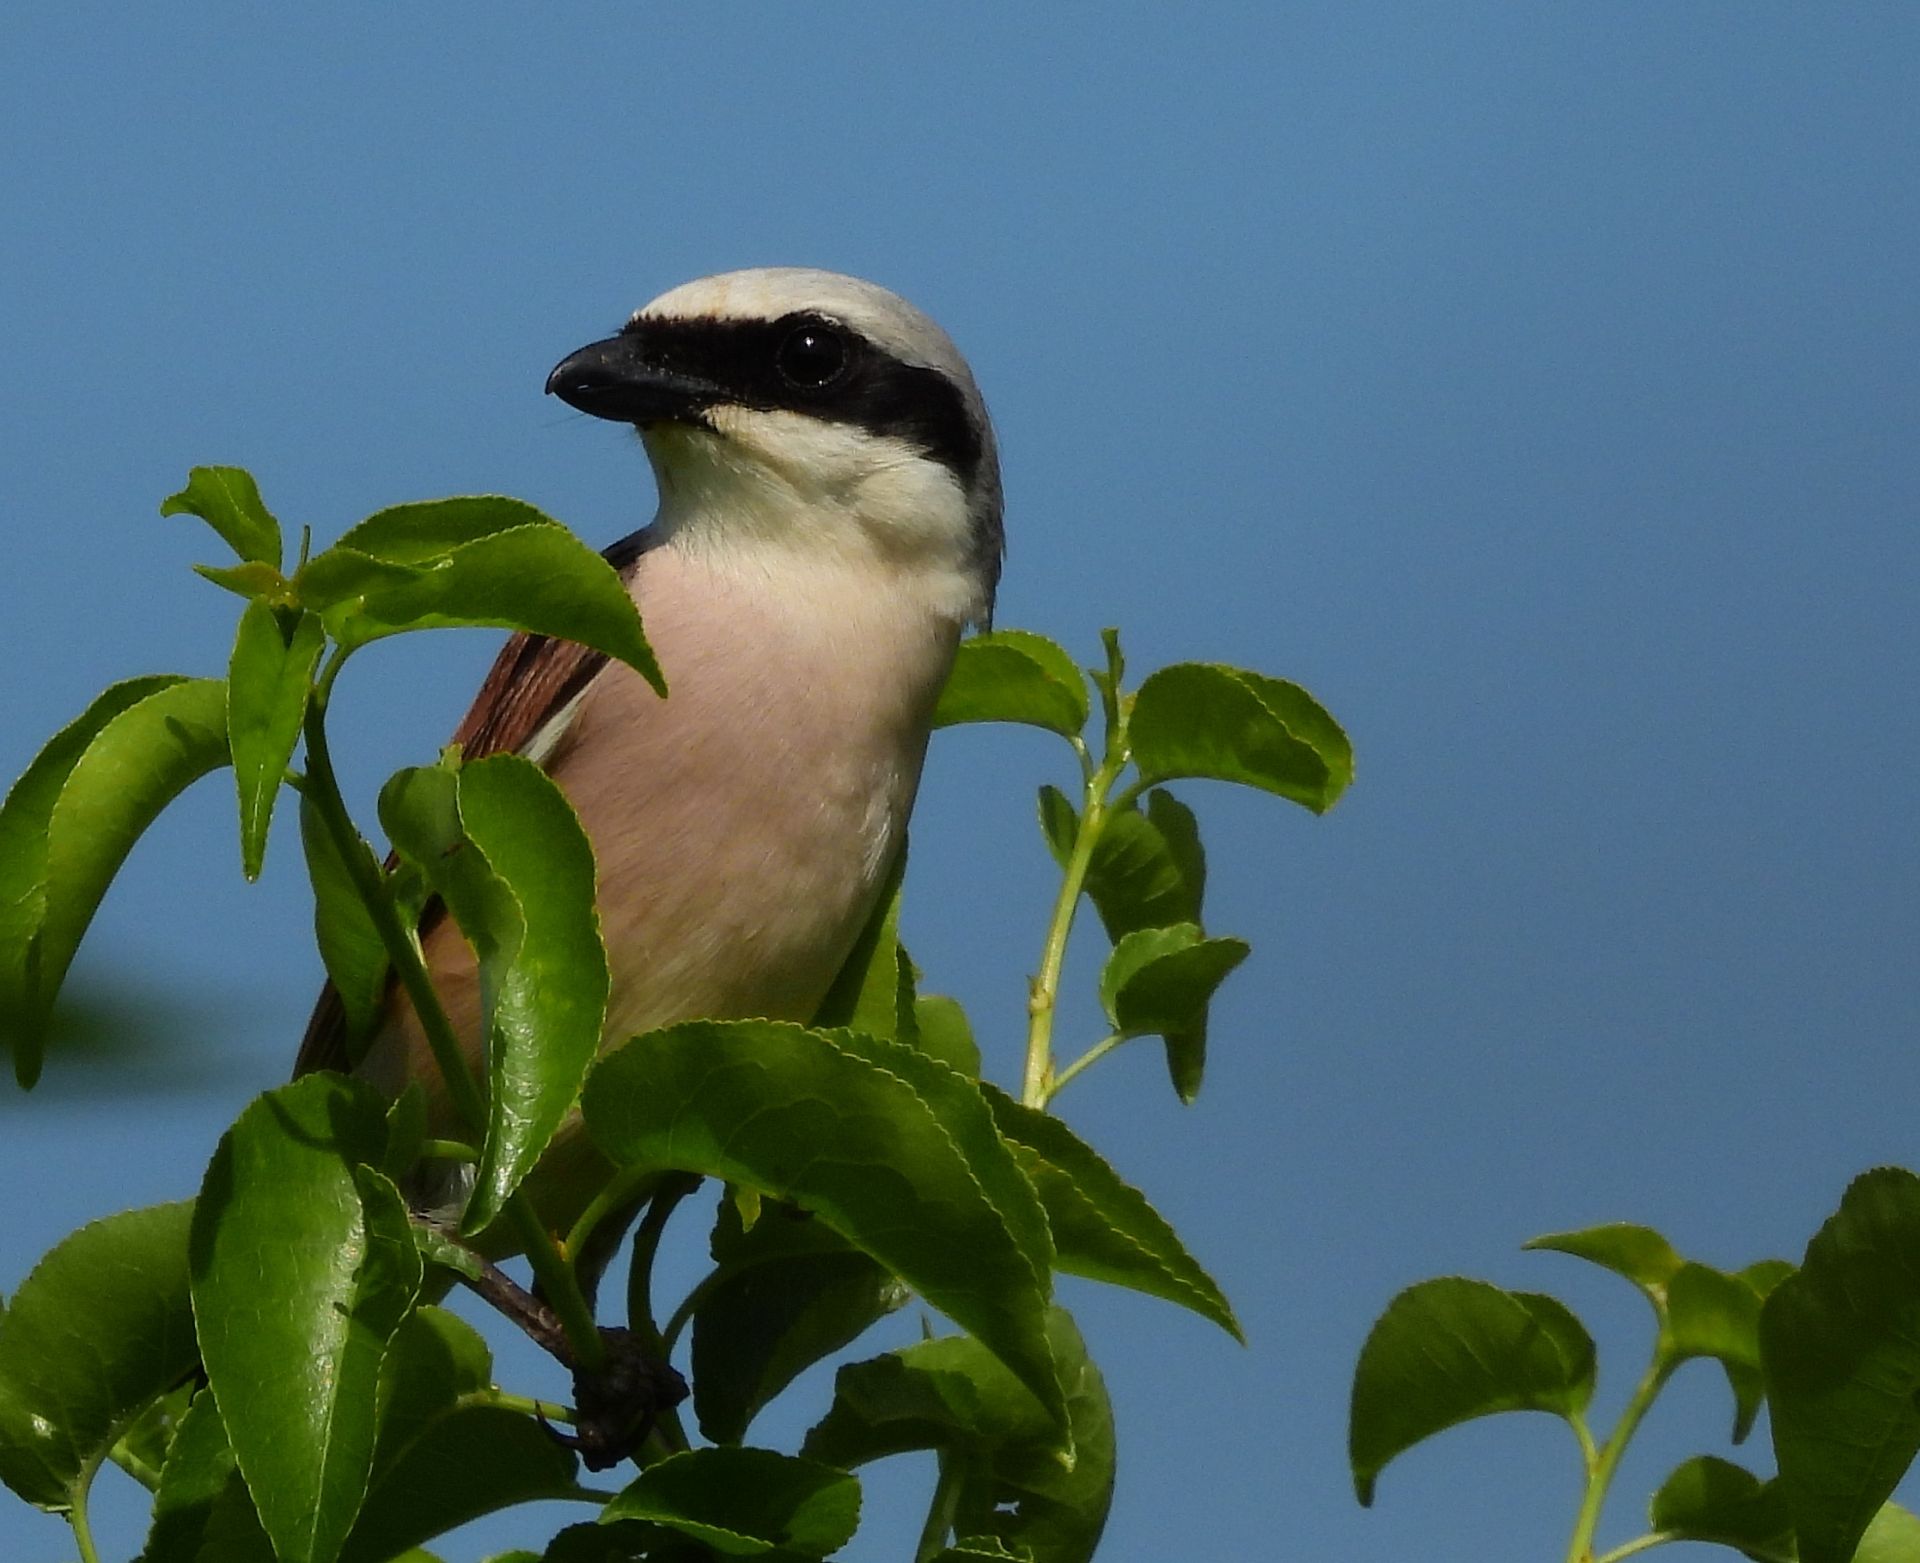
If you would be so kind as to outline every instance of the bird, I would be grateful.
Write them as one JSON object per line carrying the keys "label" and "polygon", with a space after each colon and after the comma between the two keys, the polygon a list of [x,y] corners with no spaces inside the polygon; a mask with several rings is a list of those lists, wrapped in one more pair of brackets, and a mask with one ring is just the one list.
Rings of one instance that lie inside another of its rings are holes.
{"label": "bird", "polygon": [[[636,428],[657,483],[654,519],[604,551],[629,588],[670,689],[664,699],[634,670],[579,645],[522,633],[506,641],[453,739],[467,760],[510,751],[542,765],[574,807],[596,857],[598,910],[612,976],[602,1049],[642,1031],[690,1019],[812,1020],[874,910],[904,843],[938,699],[965,630],[990,625],[1004,548],[1001,481],[994,431],[972,371],[941,326],[875,283],[823,270],[781,267],[732,271],[681,284],[639,309],[616,334],[573,351],[550,372],[545,391],[585,414]],[[395,984],[357,1059],[336,994],[322,992],[294,1071],[349,1068],[390,1096],[419,1081],[435,1133],[459,1126],[418,1022]],[[428,913],[419,934],[427,966],[471,1063],[479,1070],[483,1041],[476,960],[449,917]],[[590,1178],[594,1155],[576,1121],[561,1131],[529,1186],[552,1222]]]}

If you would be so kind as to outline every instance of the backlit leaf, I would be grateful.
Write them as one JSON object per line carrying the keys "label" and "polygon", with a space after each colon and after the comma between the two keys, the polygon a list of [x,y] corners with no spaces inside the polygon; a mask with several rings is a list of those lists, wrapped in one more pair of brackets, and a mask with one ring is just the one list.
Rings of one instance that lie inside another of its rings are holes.
{"label": "backlit leaf", "polygon": [[1709,1542],[1748,1551],[1760,1550],[1791,1557],[1794,1535],[1784,1495],[1776,1481],[1763,1482],[1743,1468],[1716,1457],[1702,1456],[1687,1461],[1670,1474],[1650,1502],[1650,1523],[1653,1530],[1671,1533],[1675,1538]]}
{"label": "backlit leaf", "polygon": [[257,562],[277,571],[282,564],[282,542],[280,525],[264,505],[254,478],[243,468],[228,466],[198,466],[191,468],[186,488],[161,502],[161,515],[192,514],[205,521],[243,561]]}
{"label": "backlit leaf", "polygon": [[1528,1241],[1523,1247],[1532,1250],[1550,1250],[1574,1255],[1624,1276],[1649,1293],[1657,1296],[1684,1262],[1661,1233],[1649,1227],[1625,1223],[1612,1223],[1589,1228],[1545,1235]]}

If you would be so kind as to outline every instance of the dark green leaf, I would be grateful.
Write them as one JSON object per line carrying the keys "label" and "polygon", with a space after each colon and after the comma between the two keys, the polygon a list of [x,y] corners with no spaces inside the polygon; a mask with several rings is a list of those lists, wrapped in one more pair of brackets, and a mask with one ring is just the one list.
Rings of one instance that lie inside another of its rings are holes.
{"label": "dark green leaf", "polygon": [[1321,813],[1331,806],[1352,779],[1352,750],[1339,726],[1305,691],[1290,683],[1221,664],[1183,663],[1164,668],[1149,676],[1136,694],[1129,730],[1133,758],[1148,783],[1190,776],[1226,780],[1277,793]]}
{"label": "dark green leaf", "polygon": [[[1199,924],[1205,867],[1191,855],[1197,851],[1197,838],[1176,844],[1155,821],[1155,812],[1171,823],[1186,811],[1165,792],[1153,793],[1147,815],[1131,807],[1108,816],[1090,859],[1085,888],[1110,938],[1116,941],[1133,932],[1180,923]],[[1153,802],[1164,797],[1173,809]]]}
{"label": "dark green leaf", "polygon": [[[642,1035],[604,1058],[590,1075],[582,1103],[588,1129],[601,1148],[620,1164],[642,1162],[715,1176],[800,1205],[873,1257],[988,1345],[1051,1408],[1062,1407],[1043,1329],[1049,1269],[1030,1251],[1045,1221],[1028,1185],[1031,1215],[1012,1209],[1014,1178],[1023,1180],[976,1089],[950,1070],[933,1100],[922,1094],[918,1076],[941,1069],[937,1062],[899,1044],[870,1043],[856,1052],[853,1033],[834,1036],[775,1022],[693,1022]],[[893,1048],[892,1069],[873,1062],[873,1049]],[[972,1090],[972,1110],[953,1086]],[[989,1141],[1005,1164],[996,1172]]]}
{"label": "dark green leaf", "polygon": [[1139,1191],[1125,1182],[1103,1158],[1053,1115],[1024,1106],[990,1085],[981,1086],[1002,1135],[1013,1144],[1046,1209],[1061,1270],[1148,1293],[1189,1308],[1245,1342],[1230,1306],[1215,1282],[1182,1245],[1176,1233]]}
{"label": "dark green leaf", "polygon": [[385,1149],[385,1104],[368,1085],[321,1072],[256,1098],[223,1138],[204,1181],[192,1228],[193,1299],[203,1362],[237,1459],[281,1563],[334,1563],[366,1491],[376,1430],[376,1387],[387,1344],[413,1305],[422,1279],[420,1262],[399,1193],[375,1171]]}
{"label": "dark green leaf", "polygon": [[929,1341],[839,1371],[833,1408],[807,1437],[802,1453],[847,1467],[897,1453],[932,1448],[962,1462],[967,1470],[956,1505],[953,1528],[960,1536],[997,1539],[1010,1548],[1027,1550],[1040,1563],[1083,1563],[1093,1555],[1110,1505],[1114,1474],[1113,1426],[1105,1388],[1069,1315],[1054,1307],[1048,1330],[1067,1394],[1070,1436],[1063,1439],[1028,1392],[972,1339],[951,1338]]}
{"label": "dark green leaf", "polygon": [[358,645],[387,634],[434,627],[495,626],[569,640],[597,649],[633,668],[664,694],[665,686],[626,587],[612,567],[557,522],[521,502],[493,496],[475,496],[397,507],[364,520],[301,570],[295,581],[302,602],[325,615],[329,629],[343,644]]}
{"label": "dark green leaf", "polygon": [[1741,1467],[1715,1457],[1703,1456],[1689,1460],[1672,1472],[1650,1502],[1651,1529],[1682,1539],[1714,1543],[1746,1551],[1792,1556],[1793,1532],[1784,1497],[1777,1482],[1764,1482]]}
{"label": "dark green leaf", "polygon": [[899,992],[899,920],[906,855],[904,849],[896,854],[873,911],[814,1019],[816,1027],[845,1026],[889,1039],[897,1039],[900,1029]]}
{"label": "dark green leaf", "polygon": [[780,1551],[810,1558],[825,1558],[852,1538],[858,1523],[861,1496],[857,1480],[843,1471],[769,1450],[733,1447],[701,1449],[677,1454],[650,1466],[603,1511],[607,1519],[638,1519],[661,1525],[697,1539],[727,1557],[760,1556]]}
{"label": "dark green leaf", "polygon": [[913,1011],[919,1049],[969,1078],[978,1079],[981,1073],[981,1056],[965,1011],[956,999],[938,994],[916,995]]}
{"label": "dark green leaf", "polygon": [[319,618],[305,613],[296,620],[290,636],[284,633],[279,614],[262,600],[254,600],[241,615],[227,681],[227,722],[239,800],[243,866],[247,880],[256,879],[260,873],[275,801],[298,740],[306,710],[312,676],[326,639]]}
{"label": "dark green leaf", "polygon": [[0,1477],[17,1495],[43,1508],[65,1510],[71,1502],[73,1486],[118,1438],[124,1419],[189,1373],[196,1358],[187,1276],[187,1234],[192,1207],[184,1202],[126,1212],[82,1227],[51,1250],[25,1279],[0,1318]]}
{"label": "dark green leaf", "polygon": [[524,1503],[583,1496],[574,1480],[575,1458],[530,1416],[496,1406],[476,1404],[452,1409],[436,1419],[375,1472],[357,1522],[340,1555],[341,1563],[385,1563],[399,1552],[481,1516]]}
{"label": "dark green leaf", "polygon": [[1810,1242],[1800,1271],[1779,1282],[1763,1306],[1760,1331],[1775,1452],[1805,1563],[1847,1563],[1867,1526],[1920,1448],[1920,1178],[1902,1169],[1881,1168],[1855,1179],[1836,1213]]}
{"label": "dark green leaf", "polygon": [[1059,788],[1046,783],[1039,789],[1038,800],[1039,822],[1050,852],[1057,864],[1064,868],[1070,859],[1078,830],[1079,817],[1074,805]]}
{"label": "dark green leaf", "polygon": [[593,854],[570,806],[546,773],[525,759],[503,753],[454,771],[436,766],[399,772],[381,792],[380,816],[397,851],[421,870],[446,903],[478,959],[490,1078],[488,1134],[464,1229],[471,1234],[489,1226],[570,1111],[601,1038],[610,979],[595,909]]}
{"label": "dark green leaf", "polygon": [[203,1389],[193,1400],[168,1453],[154,1501],[147,1544],[141,1556],[141,1563],[194,1563],[199,1557],[213,1509],[237,1474],[227,1435],[211,1394]]}
{"label": "dark green leaf", "polygon": [[1206,1008],[1218,986],[1249,953],[1249,946],[1239,939],[1203,937],[1194,924],[1178,924],[1171,927],[1139,930],[1123,937],[1113,950],[1101,978],[1101,999],[1117,1030],[1127,1036],[1181,1032],[1204,1018]]}
{"label": "dark green leaf", "polygon": [[[356,1056],[380,1020],[389,978],[389,961],[383,941],[316,805],[303,797],[300,808],[301,833],[315,905],[314,920],[318,948],[343,1008],[350,1056]],[[372,863],[372,853],[365,841],[356,836],[353,850]]]}
{"label": "dark green leaf", "polygon": [[282,543],[280,525],[264,505],[254,478],[245,469],[227,466],[198,466],[191,468],[186,488],[161,502],[161,515],[192,514],[205,521],[243,561],[259,562],[277,571],[282,563]]}
{"label": "dark green leaf", "polygon": [[968,1537],[934,1555],[931,1563],[1031,1563],[1032,1554],[1024,1550],[1017,1552],[1007,1550],[996,1537]]}
{"label": "dark green leaf", "polygon": [[882,1316],[903,1304],[908,1294],[872,1258],[852,1247],[825,1224],[780,1205],[771,1206],[748,1231],[732,1202],[721,1202],[712,1242],[715,1276],[702,1285],[700,1304],[693,1316],[692,1376],[695,1408],[703,1434],[717,1444],[739,1443],[755,1415],[804,1369],[851,1342]]}
{"label": "dark green leaf", "polygon": [[140,834],[178,793],[227,758],[224,685],[221,681],[160,677],[131,681],[110,689],[45,747],[0,806],[0,1041],[14,1048],[16,1076],[27,1087],[38,1078],[48,1015],[73,955],[111,880]]}
{"label": "dark green leaf", "polygon": [[935,711],[935,727],[971,722],[1009,722],[1039,726],[1071,738],[1078,735],[1088,719],[1089,705],[1084,678],[1068,653],[1044,636],[1017,630],[1001,630],[973,637],[960,644],[951,674]]}
{"label": "dark green leaf", "polygon": [[381,1424],[369,1491],[341,1555],[342,1563],[378,1563],[479,1516],[525,1502],[582,1497],[575,1481],[576,1458],[526,1414],[467,1400],[488,1390],[492,1362],[485,1341],[465,1322],[439,1308],[422,1307],[405,1322],[390,1343],[380,1382]]}
{"label": "dark green leaf", "polygon": [[1666,1284],[1681,1267],[1684,1261],[1660,1233],[1649,1227],[1625,1223],[1611,1223],[1585,1229],[1544,1235],[1522,1245],[1529,1250],[1550,1250],[1574,1255],[1626,1277],[1656,1299],[1663,1297]]}
{"label": "dark green leaf", "polygon": [[1594,1343],[1577,1319],[1559,1302],[1543,1295],[1509,1292],[1480,1281],[1449,1277],[1422,1282],[1398,1294],[1369,1335],[1356,1366],[1349,1431],[1349,1453],[1358,1499],[1369,1506],[1379,1471],[1394,1457],[1433,1434],[1476,1417],[1503,1411],[1536,1410],[1570,1417],[1582,1411],[1592,1395],[1595,1367]]}

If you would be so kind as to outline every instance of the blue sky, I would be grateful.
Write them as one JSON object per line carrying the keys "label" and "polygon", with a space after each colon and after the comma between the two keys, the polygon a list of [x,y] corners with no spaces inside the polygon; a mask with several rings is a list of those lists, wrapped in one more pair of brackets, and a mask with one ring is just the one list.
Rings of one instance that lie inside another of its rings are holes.
{"label": "blue sky", "polygon": [[[1063,1096],[1063,1113],[1173,1218],[1240,1307],[1248,1350],[1163,1303],[1066,1284],[1119,1405],[1122,1479],[1103,1560],[1559,1556],[1576,1501],[1573,1441],[1542,1417],[1478,1423],[1388,1468],[1373,1512],[1354,1506],[1343,1463],[1347,1377],[1367,1326],[1399,1286],[1448,1271],[1561,1294],[1600,1334],[1603,1408],[1621,1402],[1647,1347],[1645,1308],[1615,1280],[1517,1246],[1533,1234],[1617,1218],[1650,1222],[1708,1263],[1794,1256],[1855,1171],[1916,1152],[1920,634],[1920,292],[1920,15],[1909,6],[1365,4],[1135,8],[468,6],[456,28],[397,8],[120,8],[17,0],[0,60],[0,421],[7,514],[0,603],[0,776],[115,677],[222,667],[229,601],[186,571],[206,545],[155,507],[197,461],[247,464],[282,517],[328,536],[384,502],[456,492],[513,492],[604,543],[647,518],[651,483],[631,441],[540,396],[550,365],[684,278],[751,263],[821,264],[895,286],[945,323],[974,363],[1001,431],[1011,539],[999,617],[1094,655],[1101,625],[1120,624],[1138,670],[1186,657],[1235,662],[1305,682],[1350,729],[1360,780],[1328,818],[1220,787],[1188,787],[1214,856],[1209,923],[1255,945],[1219,1000],[1208,1089],[1181,1110],[1146,1044]],[[279,830],[262,884],[240,883],[228,791],[206,783],[142,845],[98,921],[74,982],[120,1040],[0,1099],[0,1290],[75,1224],[191,1189],[221,1127],[287,1069],[318,977],[295,841]],[[917,819],[908,936],[932,983],[967,1001],[997,1079],[1017,1079],[1019,1015],[1050,895],[1032,789],[1064,774],[1042,735],[967,729],[936,740]],[[443,740],[493,649],[471,633],[379,647],[343,680],[338,747],[357,799]],[[1603,1540],[1620,1541],[1671,1463],[1725,1446],[1726,1390],[1699,1366],[1680,1375],[1626,1469]],[[930,1472],[902,1461],[874,1471],[856,1563],[906,1556]],[[58,1521],[0,1505],[0,1551],[53,1559],[71,1552]],[[826,1402],[817,1375],[766,1426],[790,1440]],[[136,1549],[135,1506],[110,1498],[100,1523],[116,1556]],[[507,1521],[446,1549],[466,1559],[532,1534]]]}

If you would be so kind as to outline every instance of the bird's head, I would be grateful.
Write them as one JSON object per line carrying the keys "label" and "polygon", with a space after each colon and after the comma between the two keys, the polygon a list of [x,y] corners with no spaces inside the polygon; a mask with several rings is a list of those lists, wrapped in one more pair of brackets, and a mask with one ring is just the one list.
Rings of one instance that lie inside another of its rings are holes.
{"label": "bird's head", "polygon": [[639,310],[617,335],[582,348],[554,368],[546,389],[582,412],[637,426],[659,481],[662,529],[693,545],[722,550],[761,542],[825,553],[867,556],[949,583],[956,616],[983,623],[990,613],[1002,552],[1001,488],[994,438],[983,400],[965,361],[940,326],[894,294],[866,281],[818,270],[768,267],[716,275],[677,287]]}

